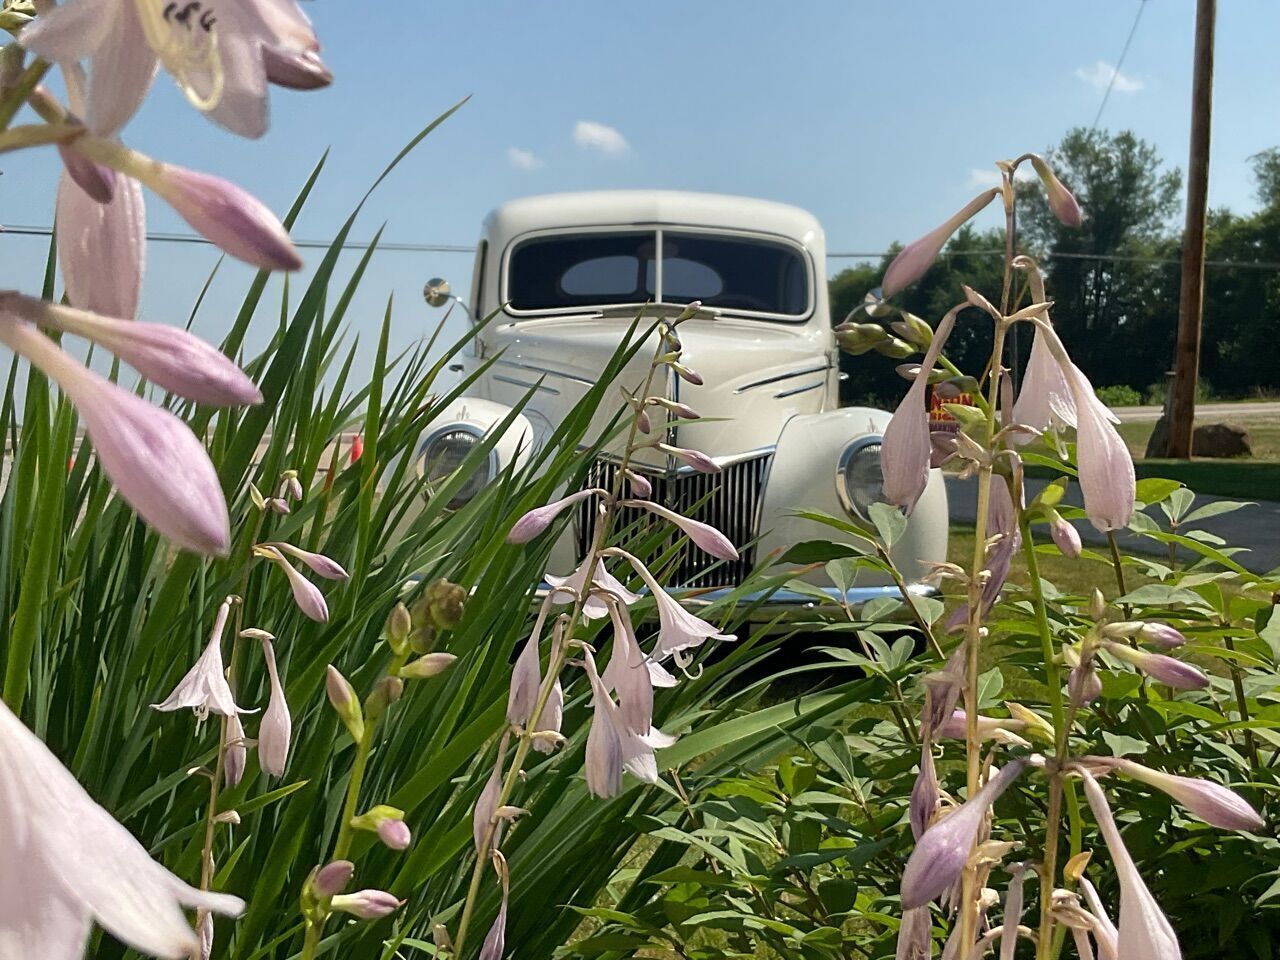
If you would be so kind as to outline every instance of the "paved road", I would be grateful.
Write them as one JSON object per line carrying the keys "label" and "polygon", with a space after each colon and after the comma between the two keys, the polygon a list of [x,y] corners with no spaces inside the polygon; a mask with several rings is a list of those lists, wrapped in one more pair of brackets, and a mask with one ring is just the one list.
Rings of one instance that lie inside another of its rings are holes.
{"label": "paved road", "polygon": [[[1193,526],[1222,537],[1231,546],[1246,547],[1250,552],[1235,555],[1237,562],[1254,572],[1265,573],[1280,566],[1280,502],[1262,501],[1231,513],[1209,518]],[[976,513],[976,478],[963,480],[948,475],[947,480],[952,522],[972,522]],[[1105,544],[1106,540],[1086,519],[1075,523],[1085,543]],[[1124,533],[1120,537],[1121,545],[1140,546],[1146,552],[1160,552],[1153,542]],[[1049,481],[1027,479],[1027,499],[1035,496]],[[1066,502],[1077,505],[1082,503],[1077,485],[1072,483],[1065,498]],[[1197,495],[1194,506],[1233,498]],[[1168,521],[1158,508],[1152,508],[1152,513],[1164,527]]]}
{"label": "paved road", "polygon": [[[1242,403],[1208,403],[1198,404],[1196,408],[1196,418],[1204,422],[1210,419],[1253,419],[1267,417],[1280,417],[1280,402],[1269,401]],[[1113,411],[1123,422],[1153,422],[1159,419],[1163,408],[1156,406],[1140,406],[1138,407],[1113,407]]]}

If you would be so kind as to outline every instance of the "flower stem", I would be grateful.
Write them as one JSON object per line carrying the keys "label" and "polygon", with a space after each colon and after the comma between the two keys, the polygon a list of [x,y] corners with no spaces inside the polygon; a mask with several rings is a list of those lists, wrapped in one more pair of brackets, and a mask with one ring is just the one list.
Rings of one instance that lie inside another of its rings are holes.
{"label": "flower stem", "polygon": [[0,131],[7,131],[12,120],[51,67],[52,63],[36,57],[24,70],[15,83],[0,102]]}

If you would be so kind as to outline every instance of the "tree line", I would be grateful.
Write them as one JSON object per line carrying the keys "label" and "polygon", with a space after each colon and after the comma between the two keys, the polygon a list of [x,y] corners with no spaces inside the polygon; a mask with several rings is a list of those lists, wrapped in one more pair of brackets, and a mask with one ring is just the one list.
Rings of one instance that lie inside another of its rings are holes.
{"label": "tree line", "polygon": [[[1065,229],[1052,214],[1036,184],[1019,185],[1018,232],[1020,245],[1040,260],[1054,304],[1054,322],[1074,358],[1097,386],[1126,386],[1157,403],[1163,392],[1165,371],[1172,366],[1177,327],[1181,249],[1181,172],[1164,164],[1154,146],[1128,131],[1117,133],[1076,128],[1045,153],[1058,175],[1075,193],[1086,214],[1081,228]],[[1245,215],[1222,209],[1212,210],[1208,227],[1201,380],[1202,395],[1239,397],[1280,390],[1280,355],[1273,326],[1280,313],[1280,148],[1272,148],[1252,157],[1259,209]],[[1001,285],[1003,229],[980,230],[970,226],[960,229],[925,278],[896,299],[906,309],[933,322],[958,300],[961,283],[997,295]],[[893,404],[904,386],[884,357],[871,353],[859,357],[843,356],[847,400]],[[879,264],[863,263],[840,271],[829,282],[833,322],[840,322],[879,284],[897,246]],[[962,315],[947,349],[964,369],[987,355],[991,347],[989,325]],[[1011,343],[1007,361],[1018,370],[1025,361],[1029,331]]]}

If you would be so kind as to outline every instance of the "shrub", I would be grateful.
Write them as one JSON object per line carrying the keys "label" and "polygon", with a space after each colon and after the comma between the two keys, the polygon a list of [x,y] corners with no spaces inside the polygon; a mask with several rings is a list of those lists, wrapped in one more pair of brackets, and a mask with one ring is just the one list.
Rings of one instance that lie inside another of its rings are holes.
{"label": "shrub", "polygon": [[1108,406],[1113,407],[1134,406],[1143,405],[1143,397],[1134,388],[1121,384],[1098,387],[1095,392],[1099,399]]}

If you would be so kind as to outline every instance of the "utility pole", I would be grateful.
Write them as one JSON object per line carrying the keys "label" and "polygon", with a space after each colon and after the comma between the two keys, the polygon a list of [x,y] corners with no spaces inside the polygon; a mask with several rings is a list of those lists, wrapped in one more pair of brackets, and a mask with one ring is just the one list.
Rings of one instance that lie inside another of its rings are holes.
{"label": "utility pole", "polygon": [[1202,325],[1205,246],[1212,96],[1216,0],[1197,0],[1186,216],[1183,243],[1178,330],[1166,453],[1169,457],[1185,459],[1191,455]]}

